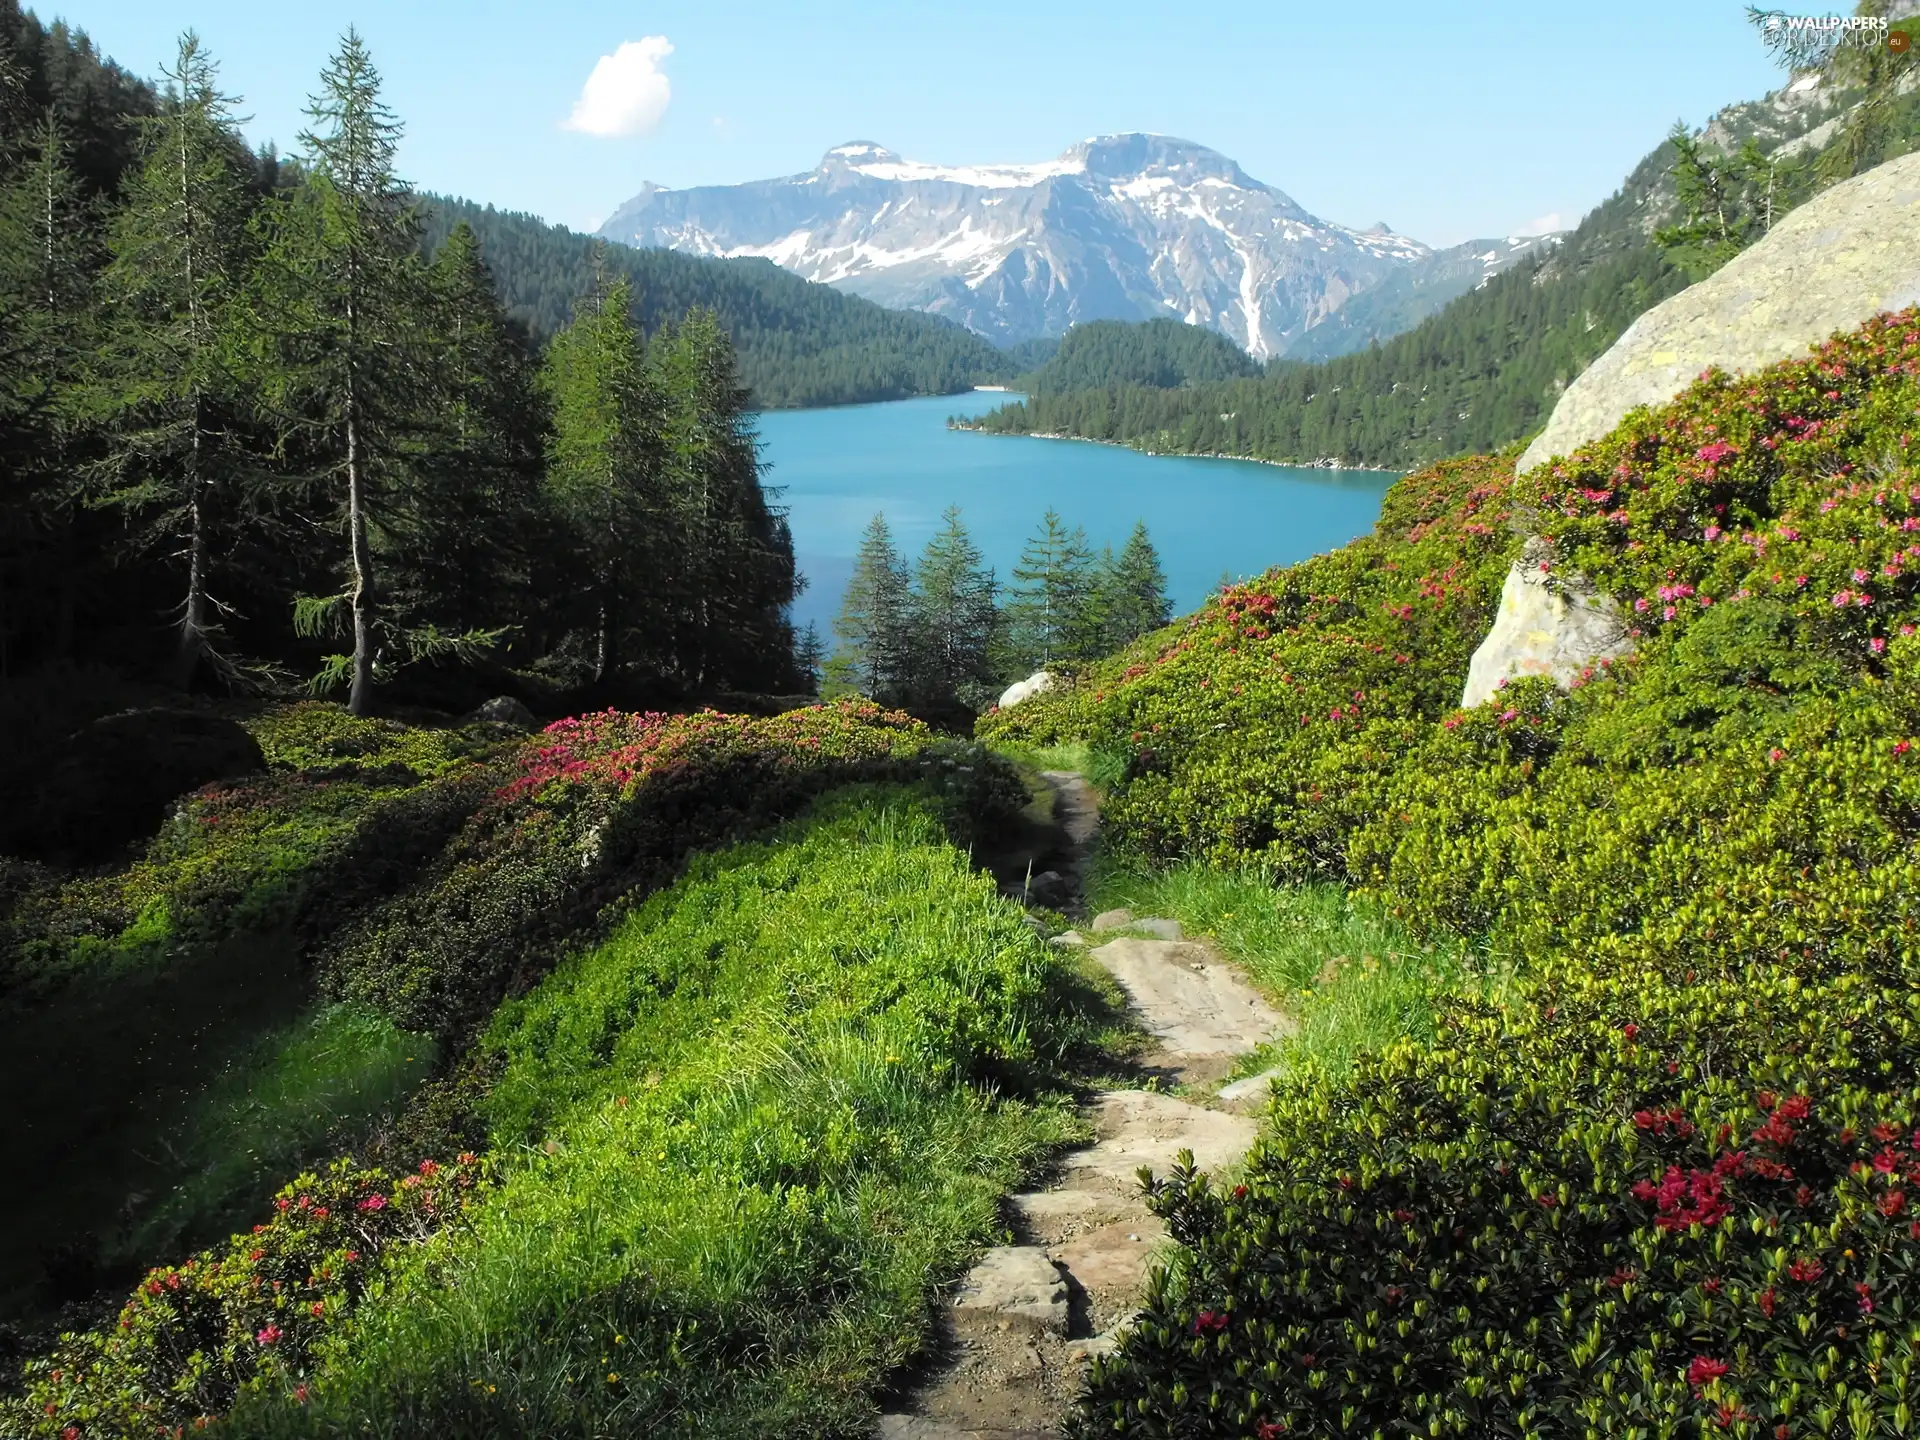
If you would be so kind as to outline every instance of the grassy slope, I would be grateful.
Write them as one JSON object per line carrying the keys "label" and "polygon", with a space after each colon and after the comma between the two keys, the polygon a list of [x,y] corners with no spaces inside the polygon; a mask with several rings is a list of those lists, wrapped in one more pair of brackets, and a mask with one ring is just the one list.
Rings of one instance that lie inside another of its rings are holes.
{"label": "grassy slope", "polygon": [[[223,1374],[243,1382],[235,1434],[858,1434],[871,1417],[873,1386],[928,1335],[933,1290],[998,1230],[998,1197],[1079,1123],[1059,1083],[1063,1061],[1096,1032],[1085,986],[947,839],[955,811],[932,790],[864,787],[838,793],[771,839],[711,854],[494,1018],[482,1044],[498,1077],[486,1105],[496,1178],[464,1220],[418,1248],[397,1247],[385,1283],[345,1297],[312,1278],[249,1301],[245,1240],[236,1241]],[[170,1352],[141,1295],[133,1330],[108,1328],[42,1364],[24,1415],[49,1436]],[[256,1259],[303,1210],[297,1204],[254,1242]],[[172,1399],[161,1413],[191,1423],[195,1407]],[[327,1296],[327,1314],[307,1314],[310,1294]],[[219,1385],[193,1398],[219,1406]],[[247,1343],[273,1323],[274,1343]]]}

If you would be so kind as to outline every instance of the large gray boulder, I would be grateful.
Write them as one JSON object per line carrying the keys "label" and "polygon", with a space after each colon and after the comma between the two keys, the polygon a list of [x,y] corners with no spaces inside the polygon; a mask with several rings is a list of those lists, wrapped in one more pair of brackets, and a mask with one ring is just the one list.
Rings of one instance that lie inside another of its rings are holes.
{"label": "large gray boulder", "polygon": [[1853,329],[1876,314],[1920,303],[1920,151],[1843,182],[1789,213],[1767,236],[1711,276],[1644,313],[1561,397],[1545,429],[1517,462],[1521,472],[1606,434],[1634,407],[1666,402],[1711,365],[1733,372],[1750,371],[1799,354],[1838,330]]}
{"label": "large gray boulder", "polygon": [[1055,687],[1056,678],[1052,673],[1042,670],[1024,680],[1015,682],[1003,692],[998,702],[998,708],[1005,709],[1017,705],[1034,696],[1047,693]]}
{"label": "large gray boulder", "polygon": [[1598,593],[1582,576],[1555,568],[1552,547],[1538,537],[1529,540],[1506,578],[1494,624],[1472,658],[1461,701],[1462,708],[1473,708],[1491,697],[1505,680],[1544,675],[1565,686],[1586,669],[1630,652],[1633,647],[1625,619],[1611,597]]}

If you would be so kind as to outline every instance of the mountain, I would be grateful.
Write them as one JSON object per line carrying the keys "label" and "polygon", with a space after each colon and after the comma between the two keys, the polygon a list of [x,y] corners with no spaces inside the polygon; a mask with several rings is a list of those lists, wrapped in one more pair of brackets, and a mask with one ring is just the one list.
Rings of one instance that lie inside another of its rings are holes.
{"label": "mountain", "polygon": [[601,244],[591,237],[530,217],[455,198],[427,196],[424,242],[431,251],[458,223],[474,229],[504,305],[541,345],[566,322],[574,304],[594,286],[596,261],[635,284],[637,320],[649,330],[697,305],[713,309],[735,344],[743,379],[761,408],[841,404],[950,393],[1011,378],[1020,365],[984,339],[942,318],[896,310],[808,281],[761,259],[723,260]]}
{"label": "mountain", "polygon": [[1472,241],[1434,252],[1349,300],[1322,323],[1308,330],[1286,349],[1282,358],[1290,360],[1321,360],[1356,352],[1410,330],[1460,296],[1481,287],[1510,266],[1559,242],[1561,235],[1548,235]]}
{"label": "mountain", "polygon": [[[1233,454],[1284,462],[1323,461],[1406,470],[1445,456],[1497,450],[1540,428],[1567,386],[1646,310],[1687,286],[1690,277],[1653,242],[1653,231],[1676,217],[1672,146],[1663,140],[1644,157],[1617,191],[1553,244],[1524,252],[1519,263],[1481,280],[1419,324],[1373,347],[1306,364],[1292,358],[1268,365],[1262,377],[1167,389],[1125,383],[1091,386],[1068,393],[1041,393],[978,418],[971,426],[992,432],[1072,435],[1170,453]],[[1767,156],[1780,158],[1778,205],[1783,212],[1812,192],[1811,161],[1855,96],[1802,77],[1762,99],[1726,107],[1702,131],[1716,149],[1734,149],[1751,137]],[[1873,142],[1878,157],[1920,145],[1920,89],[1913,89],[1888,110]],[[1355,302],[1344,325],[1364,318],[1366,304],[1389,307],[1402,301],[1385,283]]]}
{"label": "mountain", "polygon": [[1170,318],[1218,330],[1258,361],[1283,354],[1354,300],[1398,276],[1429,275],[1424,295],[1459,294],[1486,273],[1461,269],[1460,256],[1495,252],[1494,269],[1531,251],[1534,245],[1484,240],[1439,253],[1380,224],[1362,232],[1322,220],[1212,149],[1172,137],[1133,133],[1092,138],[1041,164],[944,167],[911,161],[868,141],[837,146],[808,173],[738,185],[669,189],[649,184],[616,211],[598,233],[626,244],[725,257],[761,256],[799,274],[895,307],[928,311],[1006,344],[1056,334],[1086,320]]}

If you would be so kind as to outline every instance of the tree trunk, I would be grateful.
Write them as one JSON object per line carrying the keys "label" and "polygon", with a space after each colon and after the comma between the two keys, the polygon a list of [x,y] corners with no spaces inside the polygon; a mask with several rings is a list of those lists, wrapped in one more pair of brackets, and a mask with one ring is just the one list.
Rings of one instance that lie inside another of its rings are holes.
{"label": "tree trunk", "polygon": [[372,691],[374,597],[371,551],[366,521],[363,488],[363,466],[359,452],[359,427],[350,379],[346,424],[349,526],[353,581],[351,600],[354,648],[349,708],[354,715],[366,715],[371,707]]}
{"label": "tree trunk", "polygon": [[176,666],[176,680],[183,689],[190,686],[206,647],[206,586],[207,548],[203,508],[204,486],[201,465],[202,434],[199,397],[193,401],[194,425],[186,476],[188,500],[188,580]]}

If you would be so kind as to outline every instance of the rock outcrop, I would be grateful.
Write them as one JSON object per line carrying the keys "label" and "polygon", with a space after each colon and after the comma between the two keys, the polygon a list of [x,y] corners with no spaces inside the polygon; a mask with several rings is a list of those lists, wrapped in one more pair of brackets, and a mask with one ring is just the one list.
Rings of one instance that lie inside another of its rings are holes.
{"label": "rock outcrop", "polygon": [[1601,594],[1577,574],[1556,569],[1551,546],[1536,538],[1529,541],[1507,575],[1493,626],[1472,657],[1461,701],[1463,709],[1477,706],[1493,695],[1503,681],[1532,676],[1548,676],[1564,686],[1584,670],[1628,653],[1633,649],[1625,619],[1611,598]]}
{"label": "rock outcrop", "polygon": [[468,718],[476,722],[505,725],[524,731],[531,731],[538,728],[538,720],[531,710],[518,698],[510,695],[501,695],[488,700],[476,708]]}
{"label": "rock outcrop", "polygon": [[1024,680],[1011,684],[1002,694],[998,702],[998,708],[1005,709],[1021,703],[1025,700],[1051,691],[1056,686],[1056,678],[1052,673],[1042,670]]}
{"label": "rock outcrop", "polygon": [[1838,330],[1853,329],[1875,314],[1920,303],[1920,152],[1881,165],[1831,189],[1789,213],[1767,236],[1711,276],[1643,314],[1613,346],[1572,383],[1556,407],[1545,430],[1524,452],[1517,467],[1521,472],[1606,434],[1634,407],[1667,401],[1710,366],[1743,373],[1795,355]]}
{"label": "rock outcrop", "polygon": [[234,779],[266,770],[266,759],[250,733],[233,719],[193,710],[152,707],[95,719],[40,760],[28,796],[0,821],[0,847],[9,853],[87,865],[110,857],[129,844],[155,834],[178,798],[210,782]]}

